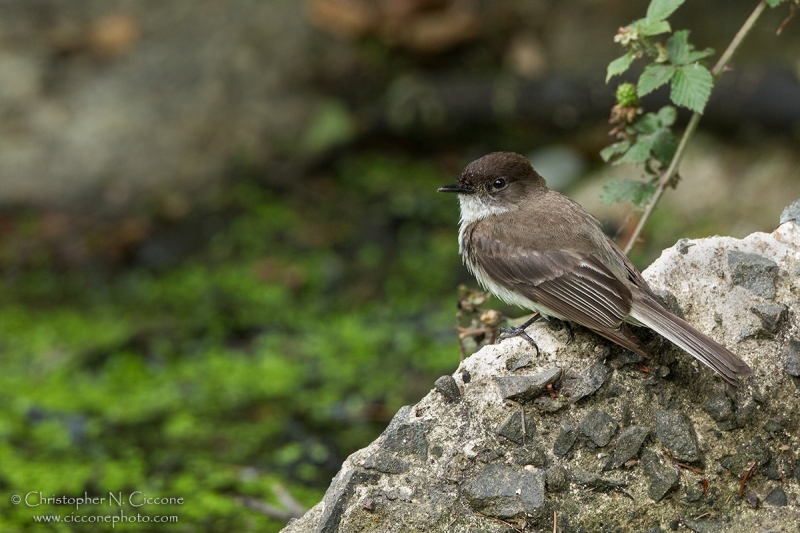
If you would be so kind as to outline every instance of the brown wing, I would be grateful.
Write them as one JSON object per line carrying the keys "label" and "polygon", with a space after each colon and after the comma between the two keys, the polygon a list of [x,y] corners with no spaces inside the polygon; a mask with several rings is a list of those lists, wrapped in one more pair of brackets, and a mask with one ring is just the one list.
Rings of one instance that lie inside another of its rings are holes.
{"label": "brown wing", "polygon": [[631,291],[599,261],[590,255],[562,250],[540,252],[527,248],[505,245],[496,240],[473,233],[471,241],[473,258],[493,280],[508,289],[519,293],[536,303],[550,310],[556,315],[584,326],[609,339],[635,352],[646,355],[646,351],[637,338],[628,330],[623,321],[630,313],[632,302]]}

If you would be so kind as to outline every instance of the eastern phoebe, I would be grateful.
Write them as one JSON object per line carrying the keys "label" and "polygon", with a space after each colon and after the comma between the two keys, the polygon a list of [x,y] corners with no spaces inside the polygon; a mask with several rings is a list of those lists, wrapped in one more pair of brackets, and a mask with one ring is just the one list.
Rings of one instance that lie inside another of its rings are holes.
{"label": "eastern phoebe", "polygon": [[665,337],[717,372],[729,383],[736,384],[738,377],[749,375],[751,370],[741,359],[667,310],[635,267],[615,244],[600,231],[598,221],[578,204],[557,192],[548,189],[544,180],[523,156],[509,152],[495,152],[481,158],[467,166],[458,183],[439,188],[439,192],[459,193],[461,216],[459,234],[459,250],[468,269],[486,289],[504,301],[536,312],[544,316],[575,322],[640,355],[647,357],[645,346],[627,327],[626,323],[648,327]]}

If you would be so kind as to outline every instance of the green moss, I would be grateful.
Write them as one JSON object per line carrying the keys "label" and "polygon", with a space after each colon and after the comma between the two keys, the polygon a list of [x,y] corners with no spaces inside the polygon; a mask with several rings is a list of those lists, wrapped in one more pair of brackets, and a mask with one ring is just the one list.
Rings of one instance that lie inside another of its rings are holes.
{"label": "green moss", "polygon": [[[236,497],[246,494],[279,505],[273,488],[278,482],[309,508],[318,501],[342,458],[376,437],[399,406],[413,402],[429,390],[435,378],[457,367],[458,352],[453,329],[456,275],[460,270],[456,241],[457,207],[451,198],[434,194],[437,186],[450,180],[432,164],[370,154],[356,158],[343,158],[334,172],[294,189],[267,189],[249,180],[235,184],[220,202],[226,222],[201,248],[172,269],[153,271],[138,267],[111,275],[91,271],[59,270],[44,263],[0,280],[0,484],[4,494],[42,493],[71,495],[143,492],[153,496],[184,497],[183,505],[135,509],[145,515],[176,514],[178,524],[158,524],[158,531],[278,531],[284,524],[241,506]],[[99,524],[34,524],[33,514],[69,514],[69,507],[13,505],[6,497],[0,504],[0,531],[96,531]],[[113,514],[119,507],[86,506],[75,514]],[[115,524],[114,531],[153,530],[140,524]],[[36,228],[36,217],[27,213],[24,228]]]}

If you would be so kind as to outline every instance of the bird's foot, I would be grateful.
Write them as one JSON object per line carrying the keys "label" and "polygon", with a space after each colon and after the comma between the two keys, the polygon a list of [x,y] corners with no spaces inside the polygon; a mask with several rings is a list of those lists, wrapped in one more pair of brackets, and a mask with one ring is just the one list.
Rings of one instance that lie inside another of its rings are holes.
{"label": "bird's foot", "polygon": [[517,336],[521,337],[536,349],[537,357],[539,354],[539,349],[536,343],[525,331],[527,327],[528,327],[541,318],[541,314],[537,313],[522,325],[505,328],[500,328],[501,334],[497,337],[497,342],[510,338],[517,337]]}

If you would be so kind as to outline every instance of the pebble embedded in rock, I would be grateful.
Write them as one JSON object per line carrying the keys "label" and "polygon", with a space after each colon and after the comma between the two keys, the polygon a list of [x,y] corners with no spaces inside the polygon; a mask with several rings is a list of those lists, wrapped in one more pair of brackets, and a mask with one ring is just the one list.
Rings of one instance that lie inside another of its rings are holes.
{"label": "pebble embedded in rock", "polygon": [[760,499],[759,498],[755,492],[751,490],[752,491],[748,491],[747,496],[747,500],[749,505],[754,509],[758,509],[760,503]]}
{"label": "pebble embedded in rock", "polygon": [[600,477],[593,473],[584,470],[576,469],[572,475],[572,481],[576,484],[597,489],[602,491],[621,488],[627,486],[626,481],[619,481],[607,478]]}
{"label": "pebble embedded in rock", "polygon": [[656,413],[656,433],[658,438],[662,443],[672,454],[678,461],[693,462],[700,460],[700,451],[694,436],[693,428],[690,422],[681,412],[674,410],[660,411]]}
{"label": "pebble embedded in rock", "polygon": [[649,450],[644,450],[641,455],[640,462],[645,475],[648,479],[648,494],[650,498],[657,502],[661,500],[669,491],[677,487],[679,479],[679,474],[676,468],[668,465],[663,465],[657,455],[653,452]]}
{"label": "pebble embedded in rock", "polygon": [[730,420],[734,414],[733,405],[730,399],[723,393],[718,393],[708,398],[702,405],[703,410],[717,422],[720,422]]}
{"label": "pebble embedded in rock", "polygon": [[558,492],[566,488],[568,484],[568,473],[566,469],[559,465],[555,465],[545,470],[546,484],[547,490],[551,492]]}
{"label": "pebble embedded in rock", "polygon": [[451,375],[445,375],[440,377],[436,380],[434,385],[436,390],[440,392],[449,402],[454,403],[459,402],[461,398],[461,393],[455,380]]}
{"label": "pebble embedded in rock", "polygon": [[800,377],[800,341],[796,340],[790,340],[785,365],[786,372],[790,375],[796,377]]}
{"label": "pebble embedded in rock", "polygon": [[371,455],[365,459],[362,465],[365,469],[376,470],[383,473],[392,474],[398,474],[407,472],[409,469],[409,464],[393,454],[380,451]]}
{"label": "pebble embedded in rock", "polygon": [[567,403],[559,398],[554,398],[548,395],[544,395],[535,399],[533,403],[534,407],[544,412],[550,413],[554,413],[567,406]]}
{"label": "pebble embedded in rock", "polygon": [[578,435],[578,431],[576,427],[569,425],[562,425],[553,447],[553,454],[559,457],[567,455],[577,439]]}
{"label": "pebble embedded in rock", "polygon": [[764,502],[773,506],[786,506],[788,502],[787,497],[785,493],[780,487],[776,487],[770,491],[764,499]]}
{"label": "pebble embedded in rock", "polygon": [[464,493],[472,508],[485,515],[502,519],[512,518],[524,514],[539,515],[544,508],[545,498],[545,473],[539,469],[524,469],[516,470],[506,465],[498,463],[494,463],[487,466],[478,474],[476,478],[465,486]]}
{"label": "pebble embedded in rock", "polygon": [[532,376],[498,376],[494,378],[499,388],[502,399],[510,399],[518,401],[525,401],[540,395],[546,390],[547,386],[557,381],[561,375],[561,368],[554,368],[536,374]]}
{"label": "pebble embedded in rock", "polygon": [[582,434],[589,438],[596,446],[601,447],[606,446],[617,432],[619,426],[616,421],[607,413],[601,410],[591,410],[580,423],[579,427]]}
{"label": "pebble embedded in rock", "polygon": [[734,455],[725,458],[719,463],[725,468],[734,475],[741,479],[750,465],[755,461],[760,464],[765,464],[770,458],[769,451],[763,441],[760,437],[755,437],[746,443],[738,447]]}
{"label": "pebble embedded in rock", "polygon": [[515,409],[506,419],[498,429],[496,433],[518,444],[524,444],[527,438],[533,438],[536,434],[536,430],[535,423],[532,417],[527,417],[521,409]]}
{"label": "pebble embedded in rock", "polygon": [[608,377],[609,373],[608,368],[600,362],[591,366],[575,377],[565,380],[564,389],[564,393],[570,397],[570,402],[574,403],[594,393],[604,384]]}
{"label": "pebble embedded in rock", "polygon": [[616,441],[611,466],[617,469],[631,459],[637,456],[641,447],[649,433],[649,429],[644,426],[631,426],[623,429],[620,433]]}
{"label": "pebble embedded in rock", "polygon": [[339,526],[349,501],[358,485],[374,483],[379,478],[378,474],[364,472],[356,469],[341,471],[334,478],[323,498],[324,508],[317,530],[318,533],[334,533],[339,531]]}
{"label": "pebble embedded in rock", "polygon": [[385,438],[383,444],[383,448],[396,452],[401,455],[415,455],[421,458],[426,458],[428,453],[427,432],[426,428],[420,423],[412,423],[408,424],[400,424],[396,425],[390,424],[385,433]]}
{"label": "pebble embedded in rock", "polygon": [[783,305],[770,304],[765,305],[757,305],[750,308],[751,312],[752,312],[761,319],[761,331],[767,334],[773,334],[777,332],[781,323],[786,318],[786,309]]}
{"label": "pebble embedded in rock", "polygon": [[778,265],[773,261],[760,255],[731,250],[727,254],[733,285],[739,285],[768,300],[774,299],[776,294],[775,284],[778,273]]}

